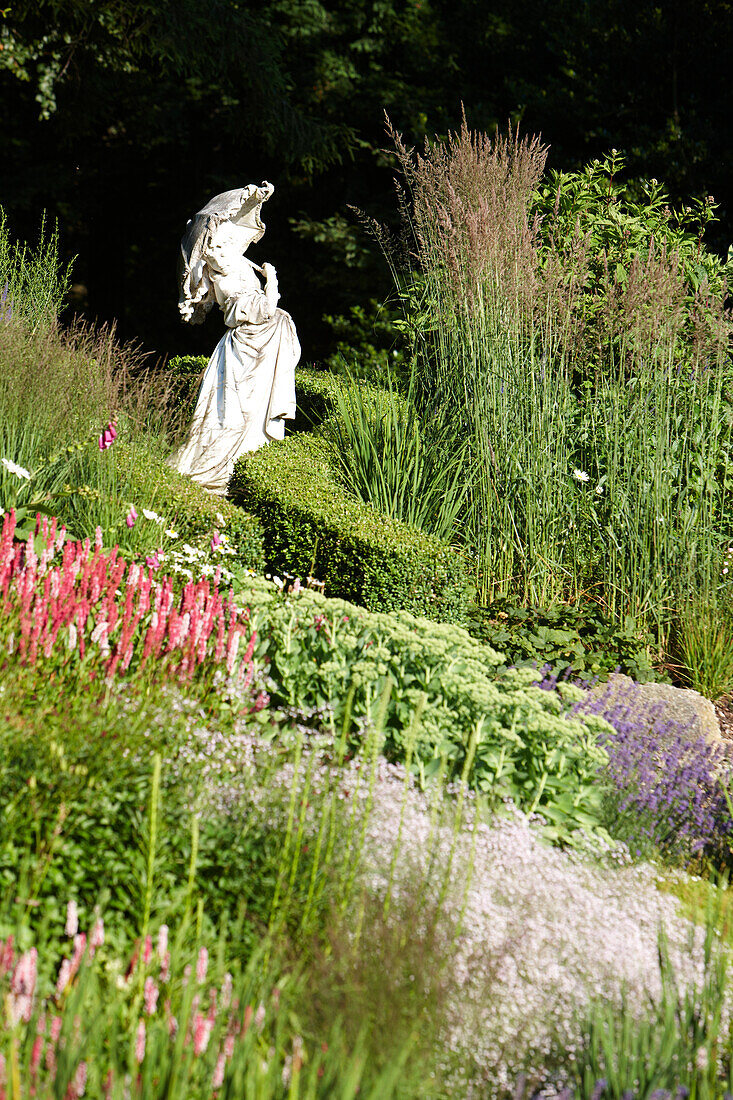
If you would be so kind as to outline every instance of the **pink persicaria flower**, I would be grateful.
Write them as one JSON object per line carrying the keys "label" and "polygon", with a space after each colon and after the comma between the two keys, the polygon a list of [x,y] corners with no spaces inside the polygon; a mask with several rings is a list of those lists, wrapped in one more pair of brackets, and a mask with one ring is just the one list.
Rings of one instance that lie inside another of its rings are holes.
{"label": "pink persicaria flower", "polygon": [[39,1068],[44,1047],[44,1039],[42,1035],[37,1035],[34,1040],[34,1041],[31,1053],[30,1066],[31,1074],[35,1075]]}
{"label": "pink persicaria flower", "polygon": [[218,1089],[222,1086],[224,1079],[226,1061],[224,1053],[220,1053],[217,1060],[212,1079],[212,1086],[214,1089]]}
{"label": "pink persicaria flower", "polygon": [[135,1048],[135,1057],[139,1065],[143,1062],[145,1056],[146,1038],[146,1030],[144,1021],[140,1019],[137,1030]]}
{"label": "pink persicaria flower", "polygon": [[144,986],[144,997],[146,1014],[150,1016],[155,1013],[159,995],[159,991],[157,985],[151,977],[147,977]]}
{"label": "pink persicaria flower", "polygon": [[0,951],[0,976],[7,972],[12,968],[14,959],[14,950],[13,948],[14,938],[11,933],[2,944],[2,948]]}
{"label": "pink persicaria flower", "polygon": [[168,934],[169,930],[167,924],[162,924],[159,929],[158,933],[157,946],[158,954],[161,964],[164,960],[168,949]]}
{"label": "pink persicaria flower", "polygon": [[205,981],[208,967],[208,951],[206,947],[202,946],[199,951],[196,968],[196,979],[199,984],[201,984]]}
{"label": "pink persicaria flower", "polygon": [[138,517],[138,514],[133,504],[130,509],[126,517],[125,521],[128,528],[132,528],[134,525]]}
{"label": "pink persicaria flower", "polygon": [[194,1054],[199,1057],[206,1051],[213,1025],[209,1018],[197,1013],[194,1024]]}
{"label": "pink persicaria flower", "polygon": [[31,1018],[37,975],[37,951],[34,947],[20,956],[11,981],[11,995],[10,1014],[15,1024],[21,1020],[28,1022]]}
{"label": "pink persicaria flower", "polygon": [[66,957],[62,962],[60,967],[56,985],[56,993],[58,997],[63,993],[67,986],[71,977],[71,961]]}
{"label": "pink persicaria flower", "polygon": [[75,937],[78,932],[79,923],[78,922],[78,911],[76,902],[70,899],[67,905],[67,912],[65,930],[66,935],[71,938]]}
{"label": "pink persicaria flower", "polygon": [[90,933],[89,942],[90,954],[93,954],[97,948],[103,946],[105,941],[104,924],[101,917],[97,917]]}
{"label": "pink persicaria flower", "polygon": [[86,1063],[82,1061],[77,1068],[77,1070],[67,1094],[69,1096],[81,1100],[85,1093],[87,1078],[87,1067]]}

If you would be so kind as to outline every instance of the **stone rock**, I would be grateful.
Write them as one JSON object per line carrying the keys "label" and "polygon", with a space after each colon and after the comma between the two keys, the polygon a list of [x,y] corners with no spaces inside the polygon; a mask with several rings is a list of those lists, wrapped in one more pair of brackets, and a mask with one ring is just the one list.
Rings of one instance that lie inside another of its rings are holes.
{"label": "stone rock", "polygon": [[600,683],[591,688],[592,694],[603,698],[605,703],[611,705],[617,704],[634,711],[638,716],[647,715],[651,724],[658,721],[673,723],[674,728],[671,732],[693,743],[703,737],[711,744],[727,747],[729,743],[723,741],[714,706],[710,701],[694,690],[680,688],[660,683],[637,683],[619,672],[610,675],[607,683]]}

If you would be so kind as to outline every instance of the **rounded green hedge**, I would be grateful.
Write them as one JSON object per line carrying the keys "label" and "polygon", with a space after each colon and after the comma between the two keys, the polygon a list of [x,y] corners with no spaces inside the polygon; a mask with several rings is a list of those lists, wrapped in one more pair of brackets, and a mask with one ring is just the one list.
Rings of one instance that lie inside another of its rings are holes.
{"label": "rounded green hedge", "polygon": [[322,580],[328,595],[348,599],[373,611],[405,610],[437,620],[461,622],[466,614],[468,600],[464,562],[460,553],[431,536],[385,516],[346,492],[330,465],[326,444],[320,436],[302,433],[244,456],[236,463],[229,496],[237,504],[257,515],[264,529],[266,559],[271,570]]}

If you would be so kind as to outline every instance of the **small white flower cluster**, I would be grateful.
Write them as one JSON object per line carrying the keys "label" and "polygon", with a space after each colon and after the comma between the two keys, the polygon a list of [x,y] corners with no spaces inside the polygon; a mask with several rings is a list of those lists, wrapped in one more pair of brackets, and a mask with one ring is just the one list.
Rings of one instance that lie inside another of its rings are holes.
{"label": "small white flower cluster", "polygon": [[304,589],[311,589],[323,592],[326,583],[311,576],[306,577],[306,584],[303,585],[300,578],[288,572],[284,572],[282,579],[279,575],[273,575],[269,573],[265,574],[266,579],[272,581],[273,585],[280,591],[286,594],[296,595]]}
{"label": "small white flower cluster", "polygon": [[729,547],[726,553],[726,555],[723,561],[722,574],[725,575],[729,573],[730,568],[733,564],[733,547]]}
{"label": "small white flower cluster", "polygon": [[183,543],[180,548],[172,549],[166,552],[158,554],[158,560],[165,568],[167,572],[181,576],[190,581],[202,577],[211,577],[215,575],[218,569],[221,581],[226,584],[230,584],[233,580],[233,573],[222,564],[220,558],[223,553],[236,553],[232,548],[226,549],[221,547],[217,547],[209,551],[193,547],[187,543]]}
{"label": "small white flower cluster", "polygon": [[25,468],[6,458],[2,458],[1,462],[11,474],[12,473],[19,478],[25,480],[30,480],[32,474]]}
{"label": "small white flower cluster", "polygon": [[[178,575],[189,581],[203,577],[213,577],[217,572],[221,581],[225,584],[230,584],[234,578],[232,572],[223,565],[223,558],[236,556],[236,549],[231,543],[227,534],[219,530],[215,530],[209,549],[201,549],[184,542],[180,547],[170,547],[167,551],[158,550],[154,556],[155,565],[163,565],[169,573]],[[163,529],[167,539],[173,542],[179,539],[179,532],[167,525],[167,520],[151,509],[143,508],[141,513],[145,519]],[[222,528],[226,522],[225,517],[218,511],[214,517]]]}

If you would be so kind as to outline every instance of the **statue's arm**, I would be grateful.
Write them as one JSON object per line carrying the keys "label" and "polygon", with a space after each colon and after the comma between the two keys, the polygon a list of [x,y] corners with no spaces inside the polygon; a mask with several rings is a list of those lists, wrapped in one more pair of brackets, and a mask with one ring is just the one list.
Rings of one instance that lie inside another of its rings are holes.
{"label": "statue's arm", "polygon": [[266,281],[264,290],[260,288],[242,289],[240,281],[233,279],[223,279],[219,281],[219,295],[222,300],[222,308],[226,325],[233,328],[243,323],[259,324],[271,320],[276,310],[279,297],[276,272],[272,265],[264,264],[263,269]]}

